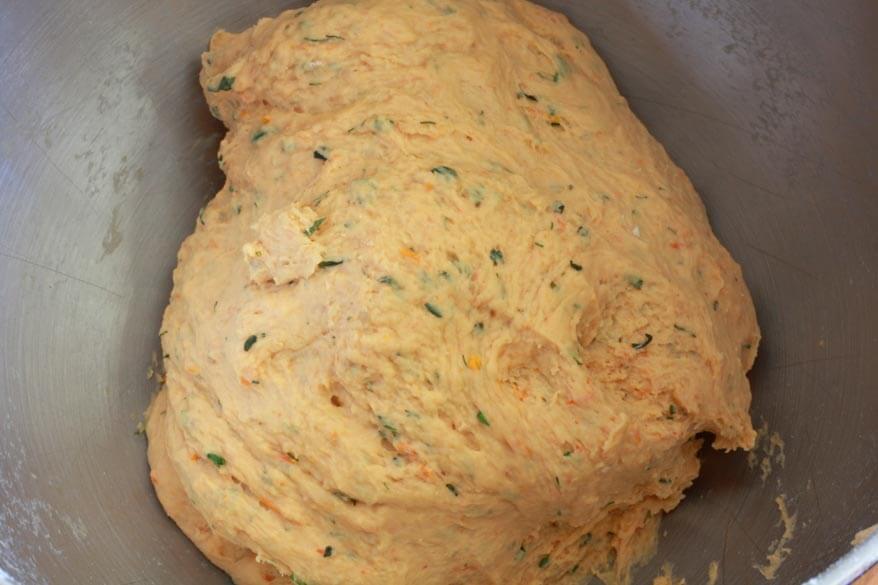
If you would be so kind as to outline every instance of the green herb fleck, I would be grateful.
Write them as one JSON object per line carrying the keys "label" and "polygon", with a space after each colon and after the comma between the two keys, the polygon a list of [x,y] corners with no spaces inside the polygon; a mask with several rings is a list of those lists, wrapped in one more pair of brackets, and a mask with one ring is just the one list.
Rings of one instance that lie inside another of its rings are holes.
{"label": "green herb fleck", "polygon": [[309,237],[313,235],[325,221],[325,218],[317,218],[311,225],[311,226],[304,231],[304,234]]}
{"label": "green herb fleck", "polygon": [[332,34],[328,34],[323,37],[304,37],[304,40],[309,42],[316,43],[323,43],[334,40],[345,40],[342,36]]}
{"label": "green herb fleck", "polygon": [[634,349],[639,350],[643,349],[649,345],[653,339],[653,336],[648,333],[645,334],[645,339],[640,342],[630,344]]}
{"label": "green herb fleck", "polygon": [[251,142],[254,143],[258,142],[260,140],[266,136],[268,132],[264,129],[260,129],[251,136]]}
{"label": "green herb fleck", "polygon": [[455,485],[447,482],[446,487],[455,497],[459,496],[459,492]]}
{"label": "green herb fleck", "polygon": [[308,585],[308,583],[304,580],[298,577],[294,574],[290,574],[290,580],[293,584],[294,585]]}
{"label": "green herb fleck", "polygon": [[515,556],[515,560],[518,561],[522,560],[526,554],[526,550],[524,544],[522,543],[517,551]]}
{"label": "green herb fleck", "polygon": [[517,98],[520,99],[524,98],[532,102],[539,102],[538,98],[534,95],[529,94],[524,92],[525,91],[518,91],[516,95]]}
{"label": "green herb fleck", "polygon": [[243,348],[245,352],[250,350],[255,343],[256,343],[258,339],[257,335],[250,335],[245,341],[243,347]]}
{"label": "green herb fleck", "polygon": [[554,477],[554,481],[555,483],[557,488],[560,489],[561,485],[560,484],[560,480],[558,476],[556,476]]}
{"label": "green herb fleck", "polygon": [[213,453],[206,453],[206,457],[218,467],[223,467],[226,463],[226,459],[220,455]]}
{"label": "green herb fleck", "polygon": [[579,544],[580,548],[582,548],[586,546],[591,542],[592,538],[592,533],[589,532],[584,535],[581,539]]}
{"label": "green herb fleck", "polygon": [[580,226],[577,230],[577,234],[583,238],[587,238],[590,234],[590,232],[588,228],[584,226]]}
{"label": "green herb fleck", "polygon": [[437,307],[430,303],[425,303],[424,306],[428,312],[438,318],[442,318],[443,314]]}
{"label": "green herb fleck", "polygon": [[383,428],[390,432],[393,437],[397,437],[399,434],[398,429],[387,419],[381,415],[376,415]]}
{"label": "green herb fleck", "polygon": [[565,210],[566,207],[564,203],[560,201],[555,201],[552,205],[552,211],[557,214],[563,214]]}
{"label": "green herb fleck", "polygon": [[540,557],[540,558],[538,562],[538,567],[542,569],[543,568],[547,567],[550,563],[550,556],[549,554],[545,554]]}
{"label": "green herb fleck", "polygon": [[578,264],[571,260],[570,260],[569,264],[571,268],[575,270],[576,271],[582,271],[583,268],[582,265]]}
{"label": "green herb fleck", "polygon": [[577,563],[571,568],[569,572],[571,575],[576,573],[578,570],[580,565]]}
{"label": "green herb fleck", "polygon": [[321,147],[318,149],[313,151],[313,157],[318,160],[325,161],[329,160],[328,159],[327,155],[325,153],[325,147]]}
{"label": "green herb fleck", "polygon": [[669,405],[669,406],[667,414],[666,413],[665,418],[670,420],[674,419],[675,415],[677,411],[676,406],[673,404]]}
{"label": "green herb fleck", "polygon": [[573,451],[571,450],[567,450],[563,452],[563,456],[568,458],[572,455]]}
{"label": "green herb fleck", "polygon": [[672,483],[672,480],[668,478],[659,478],[658,481],[659,483],[664,485],[668,485]]}
{"label": "green herb fleck", "polygon": [[345,260],[325,260],[318,263],[318,268],[328,268],[337,266],[343,264]]}
{"label": "green herb fleck", "polygon": [[214,92],[218,92],[227,91],[231,90],[234,84],[235,80],[235,76],[226,76],[224,75],[215,89],[208,88],[209,91]]}
{"label": "green herb fleck", "polygon": [[638,290],[642,289],[644,283],[643,279],[637,276],[633,275],[628,275],[625,277],[629,285]]}
{"label": "green herb fleck", "polygon": [[485,414],[480,410],[479,409],[476,416],[478,420],[482,425],[486,426],[490,426],[490,423],[487,418]]}
{"label": "green herb fleck", "polygon": [[433,167],[431,170],[432,173],[443,176],[447,178],[457,178],[458,174],[456,170],[450,167],[442,165],[444,166]]}
{"label": "green herb fleck", "polygon": [[695,338],[698,336],[693,332],[685,327],[675,323],[673,326],[675,330],[677,330],[687,334],[692,337]]}
{"label": "green herb fleck", "polygon": [[483,332],[485,327],[483,322],[476,322],[473,328],[473,331],[479,333]]}
{"label": "green herb fleck", "polygon": [[535,246],[540,248],[544,248],[544,244],[540,243],[542,242],[536,242],[535,240],[534,244]]}
{"label": "green herb fleck", "polygon": [[435,125],[436,123],[435,121],[429,120],[423,120],[425,121],[420,121],[420,124],[425,125]]}
{"label": "green herb fleck", "polygon": [[746,343],[742,345],[742,347],[743,349],[748,350],[752,348],[752,344],[750,343]]}
{"label": "green herb fleck", "polygon": [[493,264],[496,266],[504,261],[504,257],[502,251],[495,248],[490,250],[489,256]]}
{"label": "green herb fleck", "polygon": [[400,284],[391,276],[386,275],[381,277],[377,280],[381,283],[389,286],[395,290],[401,290],[402,288]]}
{"label": "green herb fleck", "polygon": [[333,547],[327,545],[324,549],[323,554],[323,558],[328,558],[332,556],[333,552]]}
{"label": "green herb fleck", "polygon": [[358,500],[350,496],[344,492],[340,490],[333,490],[332,494],[337,498],[344,502],[354,506],[358,505]]}
{"label": "green herb fleck", "polygon": [[718,311],[719,307],[719,301],[717,300],[716,299],[713,303],[713,309],[714,311]]}

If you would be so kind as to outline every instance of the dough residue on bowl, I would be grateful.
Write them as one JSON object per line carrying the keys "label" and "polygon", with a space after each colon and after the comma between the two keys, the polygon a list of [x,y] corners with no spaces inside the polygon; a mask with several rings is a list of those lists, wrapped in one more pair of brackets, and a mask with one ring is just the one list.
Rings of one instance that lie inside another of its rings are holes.
{"label": "dough residue on bowl", "polygon": [[152,481],[167,512],[210,559],[244,585],[281,578],[299,584],[520,584],[574,581],[590,574],[625,582],[631,568],[654,544],[659,516],[675,507],[698,472],[699,432],[713,432],[715,449],[752,448],[747,375],[760,340],[754,309],[739,268],[711,231],[702,203],[685,175],[633,115],[586,37],[556,13],[521,0],[364,0],[357,2],[323,0],[306,9],[289,11],[238,34],[217,32],[203,58],[201,81],[212,112],[229,128],[218,155],[227,183],[198,216],[195,232],[182,244],[162,328],[165,386],[152,405],[147,424]]}

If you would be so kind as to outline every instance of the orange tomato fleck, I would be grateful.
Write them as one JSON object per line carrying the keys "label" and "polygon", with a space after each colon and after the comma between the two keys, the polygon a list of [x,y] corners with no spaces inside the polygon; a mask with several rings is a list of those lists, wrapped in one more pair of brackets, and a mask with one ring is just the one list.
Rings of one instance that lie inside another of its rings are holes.
{"label": "orange tomato fleck", "polygon": [[260,506],[270,511],[277,513],[279,513],[279,511],[275,505],[271,501],[264,497],[260,497],[259,502]]}
{"label": "orange tomato fleck", "polygon": [[400,249],[400,254],[405,257],[415,262],[420,262],[420,258],[419,254],[412,249],[413,248],[404,247]]}

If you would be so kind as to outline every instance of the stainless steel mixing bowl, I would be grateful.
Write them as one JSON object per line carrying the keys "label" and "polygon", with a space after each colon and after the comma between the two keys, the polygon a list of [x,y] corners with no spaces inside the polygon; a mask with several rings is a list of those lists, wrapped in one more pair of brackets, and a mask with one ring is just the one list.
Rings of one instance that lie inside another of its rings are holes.
{"label": "stainless steel mixing bowl", "polygon": [[[23,584],[201,584],[226,583],[162,513],[148,481],[143,438],[133,433],[155,385],[146,379],[179,243],[192,230],[198,210],[222,182],[214,157],[222,130],[210,117],[196,82],[200,53],[216,27],[239,30],[292,4],[274,0],[2,0],[0,8],[0,579]],[[783,531],[774,499],[783,493],[798,526],[776,583],[800,583],[849,551],[853,533],[878,521],[878,205],[876,97],[878,93],[878,3],[868,0],[686,0],[547,0],[589,34],[635,110],[693,180],[704,199],[716,231],[742,265],[757,304],[765,339],[753,375],[753,417],[785,441],[785,465],[775,452],[769,477],[749,468],[746,454],[704,453],[703,473],[682,506],[667,518],[656,561],[637,574],[636,583],[649,583],[659,564],[670,560],[691,585],[706,582],[709,562],[719,561],[720,584],[760,584],[759,564]],[[764,443],[757,464],[771,447]]]}

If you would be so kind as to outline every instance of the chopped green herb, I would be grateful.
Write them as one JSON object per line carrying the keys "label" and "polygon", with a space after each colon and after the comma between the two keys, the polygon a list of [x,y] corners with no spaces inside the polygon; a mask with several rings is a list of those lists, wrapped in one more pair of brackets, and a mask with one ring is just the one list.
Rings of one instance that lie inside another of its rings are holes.
{"label": "chopped green herb", "polygon": [[627,282],[634,288],[638,290],[642,289],[644,283],[643,279],[637,276],[633,275],[628,275],[624,278],[626,278]]}
{"label": "chopped green herb", "polygon": [[260,129],[251,136],[251,142],[255,143],[257,142],[267,135],[267,131],[263,129]]}
{"label": "chopped green herb", "polygon": [[637,350],[643,349],[649,345],[653,339],[653,336],[646,332],[644,341],[630,344],[632,347]]}
{"label": "chopped green herb", "polygon": [[556,121],[553,121],[549,122],[549,125],[553,127],[562,127],[562,125],[560,122]]}
{"label": "chopped green herb", "polygon": [[215,89],[208,88],[209,91],[214,92],[218,92],[227,91],[231,90],[234,84],[235,80],[235,76],[223,76],[218,84]]}
{"label": "chopped green herb", "polygon": [[490,426],[490,423],[487,418],[485,414],[480,410],[479,409],[476,416],[479,422],[485,426]]}
{"label": "chopped green herb", "polygon": [[567,450],[563,452],[563,456],[565,457],[569,457],[572,455],[573,451],[571,450]]}
{"label": "chopped green herb", "polygon": [[752,348],[752,344],[750,343],[746,343],[742,345],[742,347],[743,349],[748,350]]}
{"label": "chopped green herb", "polygon": [[590,234],[590,232],[588,228],[584,226],[580,226],[577,230],[577,234],[584,238],[587,238]]}
{"label": "chopped green herb", "polygon": [[544,244],[535,241],[534,244],[535,246],[540,248],[544,248]]}
{"label": "chopped green herb", "polygon": [[489,256],[493,264],[496,266],[504,261],[504,257],[502,251],[495,248],[490,250]]}
{"label": "chopped green herb", "polygon": [[547,567],[550,563],[550,556],[549,554],[545,554],[540,557],[540,558],[538,562],[538,567],[542,569],[543,568]]}
{"label": "chopped green herb", "polygon": [[560,489],[561,485],[560,484],[560,480],[558,476],[555,476],[554,479],[555,483],[557,488]]}
{"label": "chopped green herb", "polygon": [[420,121],[420,124],[425,125],[435,125],[436,123],[435,121],[427,120],[423,121]]}
{"label": "chopped green herb", "polygon": [[560,201],[555,201],[552,205],[552,209],[554,213],[559,214],[563,214],[565,210],[566,207],[564,203]]}
{"label": "chopped green herb", "polygon": [[677,330],[685,333],[694,338],[698,337],[695,333],[688,329],[687,328],[675,323],[673,326],[675,330]]}
{"label": "chopped green herb", "polygon": [[200,220],[201,225],[206,225],[205,222],[204,217],[205,207],[201,207],[198,214],[199,222]]}
{"label": "chopped green herb", "polygon": [[304,37],[304,40],[309,42],[316,43],[324,43],[333,40],[344,40],[343,36],[328,34],[323,37]]}
{"label": "chopped green herb", "polygon": [[569,263],[570,267],[576,271],[580,271],[584,268],[580,265],[571,260]]}
{"label": "chopped green herb", "polygon": [[345,260],[325,260],[318,263],[318,268],[328,268],[337,266],[343,264]]}
{"label": "chopped green herb", "polygon": [[333,552],[333,547],[331,546],[326,546],[323,552],[323,556],[324,558],[328,558],[332,556]]}
{"label": "chopped green herb", "polygon": [[355,506],[358,504],[358,500],[350,496],[344,492],[339,490],[333,490],[332,494],[337,498],[348,504]]}
{"label": "chopped green herb", "polygon": [[294,585],[308,585],[308,583],[304,580],[298,577],[294,574],[290,574],[290,580],[293,584]]}
{"label": "chopped green herb", "polygon": [[223,467],[226,463],[226,459],[220,455],[213,453],[206,453],[206,457],[218,467]]}
{"label": "chopped green herb", "polygon": [[239,204],[234,206],[234,208],[237,215],[241,215],[240,214],[242,210],[242,206]]}
{"label": "chopped green herb", "polygon": [[577,563],[571,568],[569,572],[571,575],[576,573],[578,570],[580,565]]}
{"label": "chopped green herb", "polygon": [[665,418],[670,419],[674,419],[675,415],[677,411],[675,404],[671,404],[670,406],[669,404],[668,412],[665,416]]}
{"label": "chopped green herb", "polygon": [[516,95],[517,98],[520,99],[524,98],[530,101],[535,102],[539,102],[538,98],[534,95],[529,94],[522,91],[518,91]]}
{"label": "chopped green herb", "polygon": [[328,157],[324,154],[323,150],[325,150],[323,146],[321,148],[314,151],[313,152],[313,157],[316,159],[323,161],[327,161]]}
{"label": "chopped green herb", "polygon": [[580,548],[582,548],[586,546],[591,542],[592,538],[592,534],[589,532],[584,535],[581,539],[579,544]]}
{"label": "chopped green herb", "polygon": [[376,415],[383,428],[390,432],[393,437],[397,437],[399,434],[398,429],[389,421],[385,417],[381,415]]}
{"label": "chopped green herb", "polygon": [[522,543],[517,551],[515,556],[515,560],[518,561],[522,560],[526,554],[526,550],[523,543]]}
{"label": "chopped green herb", "polygon": [[550,288],[553,289],[553,290],[558,288],[558,286],[556,282],[554,281],[550,281]]}
{"label": "chopped green herb", "polygon": [[299,458],[294,454],[295,453],[289,452],[284,453],[286,454],[288,458],[295,462],[299,462]]}
{"label": "chopped green herb", "polygon": [[443,316],[440,310],[435,306],[430,303],[425,303],[424,306],[428,312],[438,318],[442,318]]}
{"label": "chopped green herb", "polygon": [[447,482],[446,487],[455,497],[459,496],[459,492],[455,485]]}
{"label": "chopped green herb", "polygon": [[566,60],[560,55],[556,55],[555,62],[556,60],[556,71],[551,76],[544,73],[539,73],[540,77],[558,83],[563,78],[569,74],[569,66]]}
{"label": "chopped green herb", "polygon": [[243,348],[245,352],[250,350],[255,343],[256,343],[258,339],[257,335],[250,335],[245,341],[243,347]]}
{"label": "chopped green herb", "polygon": [[667,485],[672,483],[672,480],[667,478],[659,478],[658,481],[661,484]]}
{"label": "chopped green herb", "polygon": [[444,176],[448,178],[457,178],[458,174],[456,170],[450,167],[442,165],[444,166],[433,167],[431,170],[432,173]]}
{"label": "chopped green herb", "polygon": [[309,228],[304,231],[304,234],[309,237],[313,235],[325,221],[325,218],[318,218],[313,222]]}
{"label": "chopped green herb", "polygon": [[473,330],[480,333],[480,332],[484,331],[484,323],[482,322],[478,322],[474,324]]}
{"label": "chopped green herb", "polygon": [[401,290],[402,288],[400,284],[391,276],[386,275],[381,277],[377,280],[381,283],[389,286],[395,290]]}

